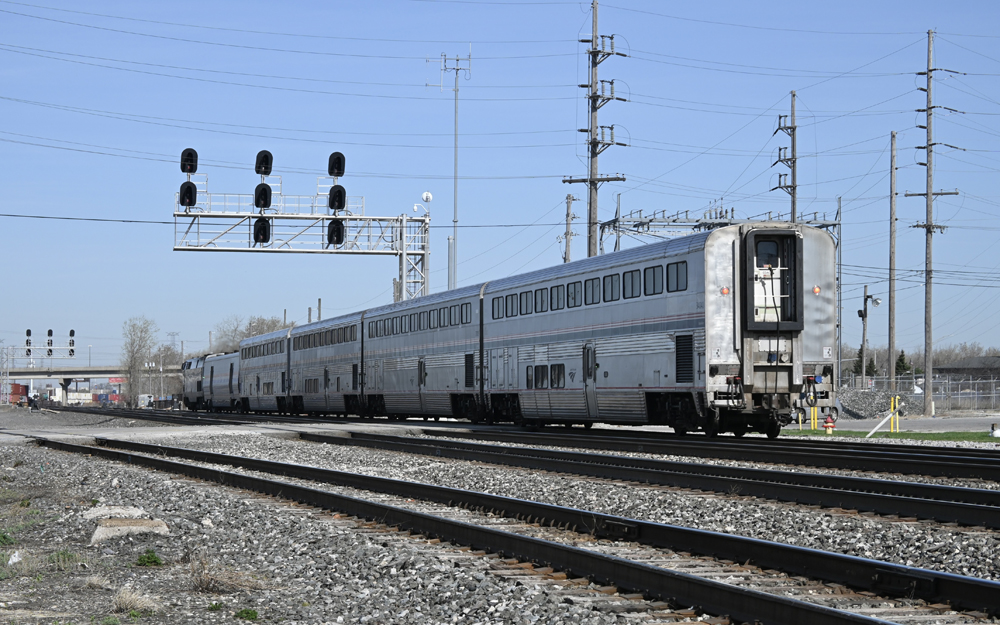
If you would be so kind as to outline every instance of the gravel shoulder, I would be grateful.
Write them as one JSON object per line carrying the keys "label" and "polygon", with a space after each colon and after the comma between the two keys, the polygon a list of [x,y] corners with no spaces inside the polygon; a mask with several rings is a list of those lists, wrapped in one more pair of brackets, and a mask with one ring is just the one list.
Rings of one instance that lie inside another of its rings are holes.
{"label": "gravel shoulder", "polygon": [[847,514],[732,495],[717,495],[666,488],[635,488],[626,484],[461,461],[448,460],[354,447],[320,444],[255,435],[207,436],[171,441],[174,445],[391,478],[415,481],[539,501],[657,522],[675,524],[844,553],[930,569],[990,579],[1000,578],[1000,533],[979,528],[961,528],[932,523],[895,521],[867,515]]}

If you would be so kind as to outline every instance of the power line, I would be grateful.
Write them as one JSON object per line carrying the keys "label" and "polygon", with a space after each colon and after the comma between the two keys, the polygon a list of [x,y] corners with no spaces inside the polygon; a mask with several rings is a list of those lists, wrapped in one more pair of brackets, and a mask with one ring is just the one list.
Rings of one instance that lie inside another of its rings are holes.
{"label": "power line", "polygon": [[[363,58],[398,60],[426,60],[426,56],[375,55],[367,54],[287,49],[208,41],[133,31],[52,18],[3,9],[0,9],[1,13],[66,25],[102,31],[163,40],[219,47],[269,52],[332,57]],[[550,53],[544,54],[502,56],[489,56],[479,57],[479,60],[505,60],[530,59],[571,56],[575,53]]]}
{"label": "power line", "polygon": [[[421,96],[355,93],[281,86],[275,85],[265,85],[181,75],[108,65],[87,61],[72,59],[15,49],[0,43],[0,49],[10,53],[19,54],[63,62],[107,69],[124,72],[205,83],[299,93],[380,99],[403,100],[438,100],[431,96]],[[576,96],[554,96],[550,97],[506,98],[467,98],[467,100],[482,101],[550,101],[575,99]]]}
{"label": "power line", "polygon": [[232,28],[192,23],[181,23],[83,11],[17,2],[9,0],[0,0],[4,4],[16,5],[32,8],[97,17],[191,29],[199,29],[248,34],[334,40],[383,42],[390,43],[408,43],[463,44],[467,43],[486,44],[528,44],[551,43],[575,43],[573,39],[557,40],[426,40],[413,39],[369,38],[339,35],[318,35],[314,34]]}

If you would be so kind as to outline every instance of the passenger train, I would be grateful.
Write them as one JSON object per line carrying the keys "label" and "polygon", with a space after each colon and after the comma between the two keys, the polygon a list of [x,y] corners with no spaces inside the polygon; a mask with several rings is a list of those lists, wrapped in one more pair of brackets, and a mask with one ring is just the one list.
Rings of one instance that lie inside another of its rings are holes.
{"label": "passenger train", "polygon": [[193,410],[405,418],[452,417],[478,423],[510,422],[523,425],[616,423],[669,425],[680,434],[699,429],[708,434],[760,432],[772,437],[809,407],[835,416],[834,348],[837,342],[835,245],[827,231],[787,222],[756,222],[729,226],[298,326],[241,341],[239,352],[194,358],[184,363],[184,404]]}

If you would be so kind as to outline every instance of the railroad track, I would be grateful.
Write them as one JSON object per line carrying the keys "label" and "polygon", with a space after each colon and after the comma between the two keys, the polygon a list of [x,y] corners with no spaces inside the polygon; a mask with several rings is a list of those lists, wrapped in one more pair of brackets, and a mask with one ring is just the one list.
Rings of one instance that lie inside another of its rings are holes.
{"label": "railroad track", "polygon": [[[375,521],[385,526],[454,542],[495,554],[500,574],[539,574],[551,579],[567,579],[570,575],[589,578],[618,590],[636,591],[651,599],[668,600],[671,606],[697,606],[710,613],[727,615],[736,621],[770,623],[886,623],[880,616],[902,623],[968,623],[1000,612],[1000,583],[748,538],[643,521],[476,492],[202,451],[99,438],[100,447],[74,445],[41,438],[39,444],[56,449],[93,455],[277,496]],[[313,487],[318,483],[352,489],[351,494],[327,492]],[[219,470],[220,464],[269,476]],[[273,474],[292,478],[295,482],[272,480]],[[194,465],[165,458],[180,458],[202,464]]]}
{"label": "railroad track", "polygon": [[820,474],[698,464],[614,455],[494,445],[449,440],[393,436],[353,432],[347,437],[300,432],[299,436],[304,440],[329,444],[357,446],[594,477],[757,497],[836,509],[868,511],[880,514],[1000,529],[1000,492],[990,490]]}
{"label": "railroad track", "polygon": [[177,425],[248,425],[262,423],[306,423],[317,422],[317,418],[306,416],[278,415],[247,415],[220,413],[204,413],[185,411],[157,410],[147,409],[116,409],[81,407],[66,407],[59,410],[66,412],[74,412],[156,422]]}
{"label": "railroad track", "polygon": [[804,441],[784,439],[770,440],[705,438],[705,437],[648,436],[655,433],[645,432],[641,436],[616,434],[604,435],[602,430],[554,430],[550,433],[478,430],[471,432],[456,432],[427,429],[425,435],[441,437],[472,439],[507,443],[688,456],[843,469],[990,480],[1000,482],[1000,451],[981,449],[930,447],[926,446]]}

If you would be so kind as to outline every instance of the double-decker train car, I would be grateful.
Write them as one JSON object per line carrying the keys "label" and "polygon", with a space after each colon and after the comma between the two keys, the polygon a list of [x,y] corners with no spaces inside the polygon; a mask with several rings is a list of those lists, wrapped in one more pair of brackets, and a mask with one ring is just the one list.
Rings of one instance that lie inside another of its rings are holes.
{"label": "double-decker train car", "polygon": [[[230,405],[249,411],[386,416],[391,418],[451,416],[477,422],[666,424],[680,433],[700,429],[707,433],[759,431],[773,437],[798,414],[813,406],[825,414],[835,411],[833,354],[836,341],[836,286],[834,244],[828,232],[782,221],[734,225],[347,315],[243,341],[239,355],[237,393]],[[210,367],[217,357],[208,357],[202,365]]]}

